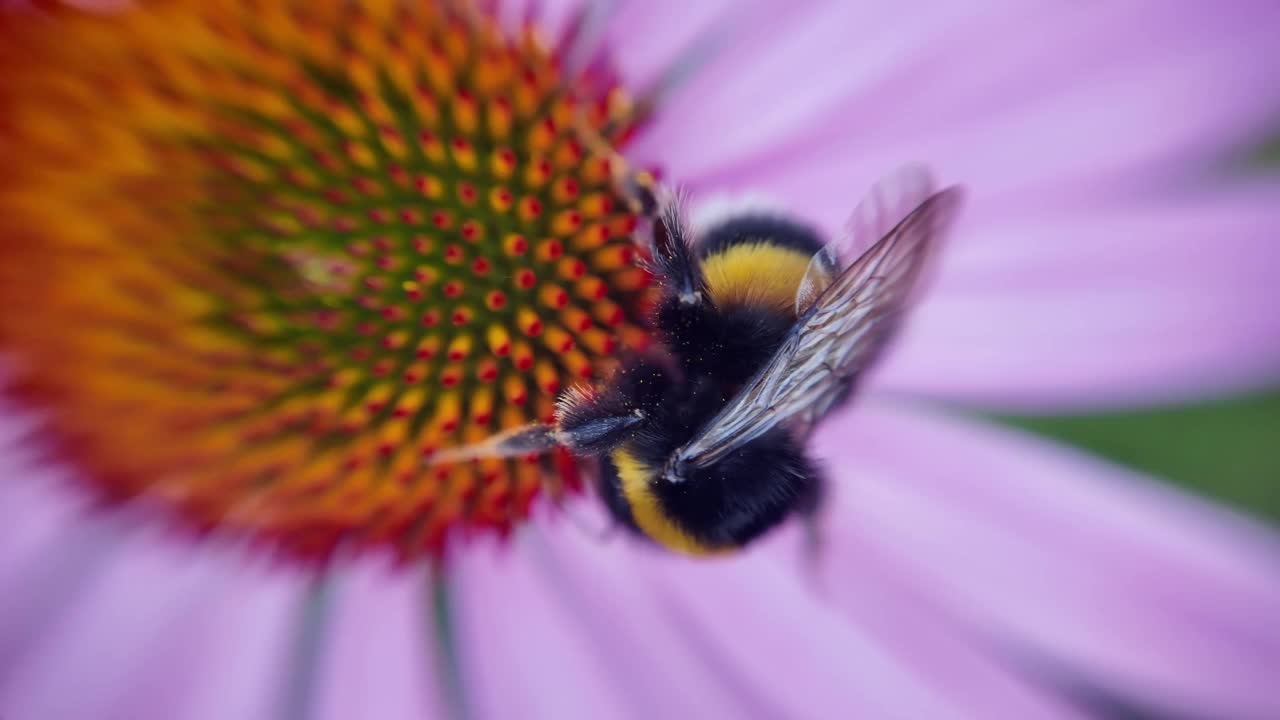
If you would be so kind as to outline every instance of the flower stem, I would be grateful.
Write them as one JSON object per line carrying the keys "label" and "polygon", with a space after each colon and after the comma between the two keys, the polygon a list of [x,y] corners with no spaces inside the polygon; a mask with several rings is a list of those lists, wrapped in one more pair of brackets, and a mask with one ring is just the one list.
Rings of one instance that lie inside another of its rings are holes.
{"label": "flower stem", "polygon": [[332,580],[329,571],[315,576],[303,597],[296,638],[281,706],[282,710],[280,717],[286,720],[309,720],[313,715],[317,677],[326,633],[332,613]]}
{"label": "flower stem", "polygon": [[452,604],[444,568],[438,564],[428,572],[429,593],[428,598],[431,625],[428,629],[429,636],[428,641],[434,651],[435,665],[439,670],[439,682],[443,703],[447,706],[448,716],[457,720],[468,720],[471,716],[466,700],[466,694],[462,684]]}

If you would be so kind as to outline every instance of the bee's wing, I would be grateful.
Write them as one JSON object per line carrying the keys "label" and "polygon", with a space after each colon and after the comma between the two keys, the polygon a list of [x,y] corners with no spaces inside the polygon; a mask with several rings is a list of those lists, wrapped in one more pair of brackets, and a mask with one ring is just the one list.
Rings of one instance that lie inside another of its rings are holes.
{"label": "bee's wing", "polygon": [[[893,223],[872,246],[844,270],[836,274],[811,303],[774,356],[694,439],[678,451],[672,461],[676,465],[705,466],[783,423],[797,424],[806,430],[822,418],[845,393],[857,374],[874,359],[891,333],[937,237],[955,216],[963,193],[955,187],[928,196]],[[865,225],[851,224],[858,233],[878,226],[878,220],[868,220]]]}
{"label": "bee's wing", "polygon": [[796,316],[801,317],[844,268],[865,256],[872,246],[890,233],[897,224],[928,199],[933,192],[934,182],[927,169],[919,165],[907,165],[899,168],[881,179],[871,188],[854,209],[841,236],[824,246],[812,259],[796,293]]}

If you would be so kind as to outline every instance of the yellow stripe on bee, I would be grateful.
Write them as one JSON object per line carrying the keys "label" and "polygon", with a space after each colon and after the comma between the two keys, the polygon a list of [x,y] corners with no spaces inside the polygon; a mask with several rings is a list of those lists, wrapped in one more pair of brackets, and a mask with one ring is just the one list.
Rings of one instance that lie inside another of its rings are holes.
{"label": "yellow stripe on bee", "polygon": [[659,500],[652,490],[651,485],[656,479],[656,471],[642,462],[624,446],[611,451],[610,457],[616,468],[621,481],[621,494],[628,505],[637,526],[651,539],[670,550],[692,555],[704,555],[713,554],[725,550],[705,545],[674,523],[664,512]]}
{"label": "yellow stripe on bee", "polygon": [[703,270],[712,299],[718,306],[763,306],[789,314],[794,313],[795,295],[811,259],[808,253],[766,242],[755,242],[735,245],[707,257],[703,263]]}

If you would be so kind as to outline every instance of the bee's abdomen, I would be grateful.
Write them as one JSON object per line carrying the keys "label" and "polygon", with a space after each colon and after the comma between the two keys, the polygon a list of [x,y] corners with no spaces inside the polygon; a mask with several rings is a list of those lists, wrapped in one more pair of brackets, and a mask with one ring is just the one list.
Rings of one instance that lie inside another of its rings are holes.
{"label": "bee's abdomen", "polygon": [[693,472],[684,482],[676,484],[659,479],[660,465],[642,459],[640,448],[628,445],[610,454],[605,501],[616,518],[662,546],[686,554],[702,555],[733,550],[752,542],[787,519],[792,513],[810,506],[821,492],[821,479],[798,443],[780,431],[748,444],[714,466]]}
{"label": "bee's abdomen", "polygon": [[612,458],[612,452],[600,458],[599,468],[598,489],[599,495],[610,515],[618,522],[629,530],[640,535],[645,535],[637,524],[632,513],[628,499],[624,496],[617,467]]}
{"label": "bee's abdomen", "polygon": [[666,515],[697,538],[703,544],[713,547],[738,547],[752,542],[787,519],[793,512],[811,503],[821,490],[821,481],[816,469],[803,451],[803,447],[784,431],[775,431],[741,447],[713,466],[692,471],[682,483],[660,482],[654,486],[654,492]]}
{"label": "bee's abdomen", "polygon": [[[705,542],[702,538],[685,527],[669,514],[656,491],[663,483],[657,478],[658,466],[647,463],[638,456],[632,447],[625,446],[610,452],[609,460],[617,477],[616,496],[634,528],[650,539],[670,550],[695,555],[710,554],[727,548]],[[615,516],[624,519],[616,511]]]}

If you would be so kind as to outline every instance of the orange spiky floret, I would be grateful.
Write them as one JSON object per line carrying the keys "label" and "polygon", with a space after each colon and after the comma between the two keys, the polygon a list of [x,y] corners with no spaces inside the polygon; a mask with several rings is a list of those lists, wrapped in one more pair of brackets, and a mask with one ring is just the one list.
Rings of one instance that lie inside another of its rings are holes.
{"label": "orange spiky floret", "polygon": [[640,315],[648,279],[634,266],[629,234],[637,224],[610,185],[610,159],[589,154],[575,133],[578,118],[617,139],[631,129],[616,113],[622,89],[587,78],[561,78],[558,59],[529,29],[512,36],[467,3],[162,1],[114,13],[0,11],[0,150],[7,159],[0,176],[0,352],[13,359],[12,392],[48,418],[49,437],[108,498],[168,504],[192,527],[246,532],[299,556],[325,557],[340,545],[389,547],[406,559],[437,549],[455,525],[507,529],[524,517],[546,473],[566,473],[564,457],[425,468],[424,456],[520,423],[551,418],[559,388],[599,372],[617,347],[648,342]]}

